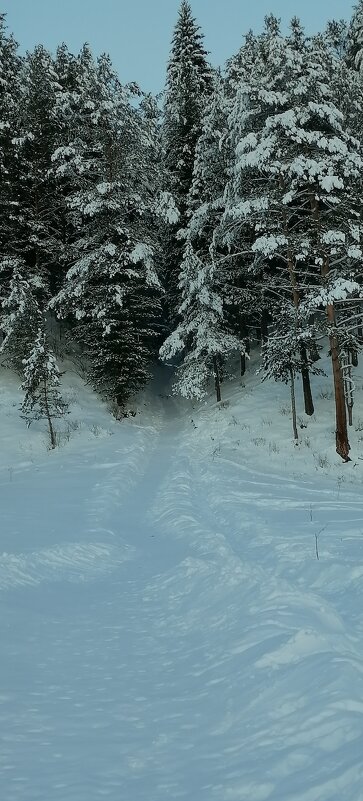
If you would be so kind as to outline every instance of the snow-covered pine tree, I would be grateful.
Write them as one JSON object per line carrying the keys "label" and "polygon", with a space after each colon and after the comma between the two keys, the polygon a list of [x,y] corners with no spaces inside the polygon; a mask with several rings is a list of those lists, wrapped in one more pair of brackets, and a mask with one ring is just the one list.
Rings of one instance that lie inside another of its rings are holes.
{"label": "snow-covered pine tree", "polygon": [[212,257],[215,265],[214,271],[223,302],[226,329],[231,333],[233,326],[238,337],[243,338],[242,325],[231,325],[235,315],[242,321],[242,309],[239,303],[238,315],[235,313],[236,299],[234,290],[238,282],[238,277],[230,269],[228,263],[220,259],[218,267],[218,278],[216,272],[216,264],[220,256],[225,255],[225,248],[219,248],[218,237],[220,222],[225,206],[224,193],[232,162],[232,150],[228,136],[228,117],[230,106],[230,100],[226,95],[226,84],[218,73],[214,81],[213,93],[203,119],[202,132],[197,144],[192,183],[188,198],[188,219],[187,236],[201,260],[210,263]]}
{"label": "snow-covered pine tree", "polygon": [[225,359],[234,351],[240,351],[242,342],[226,330],[223,305],[215,273],[215,266],[212,258],[201,260],[195,252],[191,242],[187,241],[181,270],[180,287],[183,299],[179,310],[180,322],[175,330],[168,338],[160,350],[162,360],[169,360],[177,355],[182,357],[182,362],[177,371],[177,378],[173,390],[188,398],[200,399],[206,395],[211,377],[214,379],[217,401],[221,401],[221,390],[222,372]]}
{"label": "snow-covered pine tree", "polygon": [[217,400],[221,400],[221,382],[225,371],[224,367],[226,359],[236,350],[245,353],[245,348],[241,337],[234,336],[230,316],[226,310],[223,295],[227,278],[222,266],[217,267],[214,234],[223,210],[223,197],[229,164],[229,149],[225,142],[227,107],[222,79],[218,74],[214,81],[214,91],[203,119],[202,132],[197,144],[192,183],[188,197],[188,226],[186,231],[187,239],[180,275],[180,285],[182,300],[178,313],[179,322],[175,330],[166,341],[161,351],[162,358],[169,359],[178,355],[182,362],[178,369],[178,377],[174,389],[189,397],[201,398],[206,391],[210,378],[214,377]]}
{"label": "snow-covered pine tree", "polygon": [[237,53],[227,60],[225,72],[225,87],[226,93],[230,98],[234,98],[239,90],[241,82],[247,78],[255,68],[256,58],[258,58],[258,49],[260,40],[260,36],[255,35],[253,30],[249,30],[245,36],[242,44]]}
{"label": "snow-covered pine tree", "polygon": [[3,339],[0,349],[0,354],[4,355],[4,364],[22,375],[24,367],[24,360],[28,357],[35,340],[41,319],[41,313],[31,283],[24,278],[27,269],[25,263],[14,257],[8,257],[0,260],[0,282],[4,275],[11,275],[9,290],[2,304],[0,312],[0,328],[3,334]]}
{"label": "snow-covered pine tree", "polygon": [[337,20],[329,20],[324,33],[324,38],[327,45],[335,56],[340,60],[345,58],[348,44],[348,29],[346,21],[343,19]]}
{"label": "snow-covered pine tree", "polygon": [[[223,214],[214,234],[214,244],[221,257],[227,280],[226,304],[228,304],[234,317],[236,333],[244,338],[248,347],[250,338],[256,329],[258,338],[264,342],[267,337],[267,324],[270,318],[271,299],[267,295],[262,279],[262,273],[257,273],[256,264],[251,271],[251,247],[254,237],[253,219],[245,215],[241,225],[241,213],[245,199],[249,197],[251,190],[250,186],[252,171],[241,176],[241,186],[236,180],[234,174],[235,154],[241,138],[249,128],[249,115],[253,106],[253,114],[257,115],[259,109],[263,117],[263,105],[259,100],[255,102],[250,96],[251,86],[258,86],[264,68],[265,58],[262,52],[263,36],[256,36],[250,31],[236,58],[228,64],[226,84],[229,101],[229,109],[226,141],[231,152],[229,169],[224,193]],[[245,360],[242,354],[241,361],[241,373],[245,371]],[[261,124],[255,115],[253,125]]]}
{"label": "snow-covered pine tree", "polygon": [[358,0],[358,2],[354,9],[348,30],[346,52],[346,60],[350,68],[357,71],[363,77],[363,0]]}
{"label": "snow-covered pine tree", "polygon": [[61,257],[61,240],[57,190],[51,170],[51,157],[58,143],[58,135],[56,113],[56,97],[59,85],[51,55],[41,46],[37,46],[33,53],[28,54],[24,63],[22,101],[19,113],[18,162],[18,177],[16,197],[19,208],[15,245],[16,255],[24,259],[28,268],[28,275],[38,282],[38,295],[43,308],[52,290]]}
{"label": "snow-covered pine tree", "polygon": [[25,394],[21,409],[22,416],[29,425],[35,420],[46,419],[48,426],[50,442],[50,446],[53,450],[57,446],[56,433],[54,427],[54,419],[63,416],[67,410],[67,405],[60,393],[60,374],[54,354],[49,346],[43,325],[41,325],[28,358],[24,362],[24,378],[21,388]]}
{"label": "snow-covered pine tree", "polygon": [[329,336],[336,404],[336,448],[343,459],[348,459],[349,447],[346,422],[340,342],[345,333],[337,328],[335,304],[338,299],[342,302],[359,293],[358,278],[361,272],[362,254],[359,247],[360,227],[358,208],[359,185],[362,162],[359,143],[345,131],[343,114],[336,108],[332,87],[334,65],[322,37],[317,38],[308,46],[301,46],[301,36],[296,22],[289,43],[283,40],[274,24],[269,21],[265,44],[270,52],[258,82],[249,89],[246,133],[240,139],[236,152],[235,183],[240,199],[228,212],[233,226],[239,218],[242,228],[244,218],[254,219],[255,240],[252,246],[256,263],[264,265],[265,281],[277,302],[275,312],[281,313],[290,302],[305,316],[308,336],[313,335],[307,321],[324,306],[326,310],[326,332]]}
{"label": "snow-covered pine tree", "polygon": [[[263,229],[262,220],[270,215],[272,219],[268,221],[269,235],[285,236],[290,238],[294,224],[284,206],[282,198],[287,189],[283,171],[284,151],[285,147],[283,125],[275,130],[270,125],[272,119],[287,116],[290,110],[290,92],[294,100],[294,92],[299,80],[305,43],[304,35],[298,20],[294,19],[291,24],[291,35],[286,41],[280,34],[278,21],[272,16],[267,18],[265,31],[259,42],[260,46],[254,68],[241,83],[237,99],[236,128],[241,138],[235,136],[237,158],[235,176],[231,191],[229,205],[226,218],[230,219],[233,236],[236,231],[235,222],[241,212],[248,226],[253,222],[255,226],[254,240]],[[269,299],[270,316],[281,318],[282,314],[289,316],[288,309],[283,310],[284,305],[292,303],[296,310],[300,302],[302,291],[293,255],[292,241],[280,263],[274,252],[254,256],[254,271]],[[312,415],[314,409],[309,378],[309,361],[306,344],[303,340],[295,343],[299,351],[306,414]],[[252,205],[240,203],[243,193],[252,200]],[[247,160],[239,160],[239,154],[243,152],[247,140]],[[255,136],[256,140],[253,148],[249,139]],[[238,115],[238,109],[245,107],[244,114]],[[266,275],[266,254],[268,258],[268,266]],[[313,339],[310,331],[307,339]],[[282,166],[277,165],[281,158]]]}
{"label": "snow-covered pine tree", "polygon": [[279,315],[270,330],[268,339],[262,345],[262,359],[263,379],[272,378],[277,381],[282,381],[290,386],[292,421],[294,439],[298,441],[297,416],[295,382],[296,377],[308,369],[312,374],[322,374],[321,370],[317,368],[313,356],[316,346],[315,338],[311,336],[311,328],[306,325],[305,315],[301,313],[299,305],[286,304],[281,306]]}
{"label": "snow-covered pine tree", "polygon": [[[51,157],[51,165],[48,174],[55,186],[55,196],[57,216],[58,259],[57,270],[52,273],[51,289],[52,294],[56,294],[62,286],[66,274],[72,263],[73,255],[72,247],[75,236],[75,222],[69,212],[68,199],[78,188],[78,179],[69,163],[72,158],[72,153],[69,149],[69,144],[73,142],[76,137],[81,135],[78,114],[83,88],[79,74],[81,70],[78,58],[69,51],[66,45],[62,44],[57,50],[54,65],[58,83],[55,89],[55,104],[53,112],[55,125],[57,133]],[[59,153],[63,153],[63,159],[58,159]],[[62,163],[63,171],[60,167]]]}
{"label": "snow-covered pine tree", "polygon": [[[323,305],[325,309],[333,374],[336,412],[336,451],[345,460],[349,460],[349,447],[345,403],[351,408],[351,390],[346,396],[346,349],[356,353],[359,347],[357,333],[360,314],[356,299],[361,297],[363,254],[360,245],[362,233],[360,214],[360,201],[362,185],[363,156],[361,141],[351,135],[350,119],[337,107],[335,99],[335,63],[331,63],[322,37],[315,37],[307,54],[307,97],[310,101],[315,127],[314,133],[309,132],[310,159],[303,166],[309,178],[310,190],[310,262],[319,272],[320,290],[312,287],[306,299],[306,308],[309,313],[314,312]],[[357,103],[357,112],[362,115],[362,103]]]}
{"label": "snow-covered pine tree", "polygon": [[[6,33],[5,15],[0,14],[0,257],[10,256],[13,252],[12,248],[14,239],[17,211],[15,200],[16,147],[13,141],[17,133],[20,91],[20,76],[21,60],[17,52],[17,45],[12,36]],[[3,289],[7,287],[8,281],[11,276],[3,273],[0,297],[3,297]]]}
{"label": "snow-covered pine tree", "polygon": [[186,0],[182,0],[176,25],[173,33],[171,53],[168,65],[165,96],[163,134],[167,175],[165,188],[172,193],[180,214],[179,222],[166,228],[163,238],[164,262],[164,278],[167,291],[167,316],[171,321],[175,320],[180,296],[178,287],[180,266],[183,258],[184,239],[178,237],[178,232],[184,229],[187,223],[187,200],[192,181],[196,145],[201,132],[203,114],[207,98],[212,90],[212,72],[203,43],[203,36],[192,14],[190,3]]}
{"label": "snow-covered pine tree", "polygon": [[55,153],[52,160],[61,176],[68,175],[74,191],[68,196],[68,205],[75,231],[73,248],[74,262],[68,273],[63,287],[51,304],[60,315],[73,321],[72,334],[83,350],[89,377],[95,387],[117,403],[125,413],[127,400],[148,380],[150,366],[156,351],[160,322],[160,285],[153,262],[155,239],[155,199],[152,195],[153,175],[149,176],[145,162],[145,129],[140,112],[131,104],[129,91],[121,86],[106,55],[94,63],[88,48],[83,48],[80,59],[81,86],[76,117],[78,136]]}

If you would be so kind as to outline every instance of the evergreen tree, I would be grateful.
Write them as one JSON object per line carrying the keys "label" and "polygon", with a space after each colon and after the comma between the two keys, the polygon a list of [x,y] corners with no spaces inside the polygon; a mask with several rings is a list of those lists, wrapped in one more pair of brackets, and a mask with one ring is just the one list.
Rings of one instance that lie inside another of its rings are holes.
{"label": "evergreen tree", "polygon": [[348,30],[346,21],[343,19],[338,20],[330,20],[327,25],[324,35],[325,42],[335,56],[340,60],[346,57],[348,42]]}
{"label": "evergreen tree", "polygon": [[178,284],[180,267],[183,256],[183,239],[177,235],[187,225],[187,200],[192,181],[196,145],[201,132],[203,114],[206,101],[212,90],[212,73],[203,44],[203,37],[193,16],[189,2],[182,0],[177,23],[173,34],[171,54],[167,69],[167,76],[165,97],[163,134],[167,175],[166,189],[172,193],[180,214],[178,225],[166,228],[163,241],[165,282],[168,294],[168,315],[172,321],[175,317],[179,296]]}
{"label": "evergreen tree", "polygon": [[[256,36],[250,31],[234,62],[228,65],[226,83],[229,100],[226,141],[231,152],[223,202],[223,212],[214,234],[214,243],[217,251],[220,255],[226,277],[225,302],[234,321],[234,331],[245,340],[246,349],[250,348],[250,340],[256,330],[258,338],[264,342],[267,337],[267,324],[270,317],[271,298],[268,297],[263,279],[262,269],[257,270],[257,265],[251,270],[251,246],[254,240],[253,215],[243,213],[245,200],[249,198],[251,189],[250,185],[252,170],[241,175],[237,167],[235,172],[235,155],[241,138],[256,125],[262,124],[257,117],[260,112],[262,120],[265,112],[262,100],[251,95],[253,86],[258,87],[264,76],[266,57],[264,50],[264,35]],[[245,355],[241,354],[241,374],[245,372]],[[253,114],[253,124],[249,124],[249,114]],[[240,223],[242,212],[243,224]]]}
{"label": "evergreen tree", "polygon": [[343,332],[338,334],[335,302],[344,301],[359,292],[357,281],[351,280],[353,275],[360,276],[362,255],[357,244],[360,235],[359,216],[355,209],[360,172],[362,163],[359,143],[346,132],[342,113],[336,107],[331,89],[333,65],[322,37],[315,39],[309,47],[302,44],[301,30],[295,21],[289,43],[281,38],[275,22],[268,20],[264,48],[267,55],[258,84],[252,82],[246,116],[246,130],[236,148],[235,183],[235,197],[238,201],[228,212],[231,220],[243,227],[245,218],[254,219],[255,235],[251,250],[258,268],[262,265],[273,301],[275,317],[288,314],[289,305],[301,314],[304,310],[306,320],[303,347],[314,334],[308,321],[324,303],[332,361],[337,414],[336,439],[337,452],[347,460],[349,449],[346,424],[340,343]]}
{"label": "evergreen tree", "polygon": [[128,90],[120,85],[108,58],[104,56],[95,64],[88,49],[84,47],[80,59],[82,85],[75,119],[77,136],[52,157],[60,176],[68,175],[73,189],[68,198],[69,213],[74,227],[73,264],[66,277],[65,284],[51,305],[62,315],[72,320],[72,335],[80,345],[87,360],[89,377],[95,387],[112,399],[125,411],[128,399],[148,380],[150,366],[156,351],[159,328],[161,286],[153,263],[155,246],[154,231],[155,222],[154,167],[152,163],[149,172],[145,159],[145,151],[149,143],[141,113],[131,105]]}
{"label": "evergreen tree", "polygon": [[206,392],[210,378],[214,377],[217,400],[221,400],[221,383],[224,376],[226,359],[237,350],[245,354],[242,340],[233,335],[231,323],[226,311],[224,300],[226,277],[224,270],[216,261],[216,249],[214,241],[214,233],[223,209],[223,196],[229,163],[229,151],[224,142],[227,108],[221,77],[216,75],[210,106],[204,116],[201,135],[197,143],[192,182],[188,197],[188,214],[189,222],[186,231],[187,240],[180,275],[179,286],[183,297],[178,312],[179,322],[175,330],[166,341],[161,350],[161,357],[168,360],[176,355],[183,357],[174,389],[185,396],[201,398]]}
{"label": "evergreen tree", "polygon": [[28,357],[37,333],[41,318],[41,313],[31,283],[23,277],[27,266],[14,257],[10,257],[0,262],[0,280],[3,275],[11,274],[9,292],[3,301],[0,316],[0,324],[3,335],[3,339],[0,349],[0,353],[5,355],[5,364],[22,375],[24,368],[24,360]]}
{"label": "evergreen tree", "polygon": [[20,137],[18,141],[18,167],[17,200],[19,207],[15,245],[16,255],[24,259],[28,269],[28,276],[37,279],[39,300],[44,308],[46,302],[56,281],[55,277],[61,257],[60,229],[58,209],[58,195],[51,169],[52,164],[51,157],[58,143],[58,133],[56,114],[56,100],[59,85],[52,58],[42,46],[37,46],[33,53],[28,54],[24,66],[23,77],[24,85],[19,119],[20,125]]}
{"label": "evergreen tree", "polygon": [[[315,366],[313,355],[316,345],[315,340],[306,324],[305,316],[301,312],[298,306],[286,305],[281,307],[279,316],[270,330],[268,339],[262,345],[263,380],[270,377],[277,381],[282,381],[290,386],[292,421],[294,439],[298,440],[295,378],[307,369],[314,374],[322,374],[321,370]],[[306,350],[310,344],[310,351]]]}
{"label": "evergreen tree", "polygon": [[183,357],[182,363],[177,372],[177,380],[173,389],[185,397],[201,399],[206,393],[211,375],[214,379],[217,401],[221,401],[221,385],[224,361],[232,352],[241,350],[241,342],[226,329],[223,306],[215,276],[214,266],[212,259],[202,262],[194,251],[192,244],[187,241],[181,273],[180,286],[183,300],[179,310],[181,321],[175,330],[166,341],[161,349],[161,356],[165,361],[180,353]]}
{"label": "evergreen tree", "polygon": [[354,12],[349,27],[347,37],[346,59],[349,67],[354,70],[356,70],[361,76],[363,73],[363,0],[358,0],[358,2],[354,9]]}
{"label": "evergreen tree", "polygon": [[[13,244],[17,215],[17,208],[15,195],[16,165],[17,152],[15,139],[17,134],[21,87],[20,78],[21,60],[17,53],[17,45],[13,37],[6,34],[5,15],[0,14],[0,257],[13,256]],[[7,284],[12,274],[2,273],[2,290]],[[0,292],[0,297],[4,294]]]}
{"label": "evergreen tree", "polygon": [[57,444],[54,426],[54,419],[63,416],[67,410],[67,406],[60,393],[60,376],[55,357],[47,341],[43,326],[41,325],[29,356],[24,363],[24,379],[21,387],[25,394],[21,409],[22,416],[26,419],[29,426],[33,420],[47,419],[50,441],[50,446],[53,450]]}

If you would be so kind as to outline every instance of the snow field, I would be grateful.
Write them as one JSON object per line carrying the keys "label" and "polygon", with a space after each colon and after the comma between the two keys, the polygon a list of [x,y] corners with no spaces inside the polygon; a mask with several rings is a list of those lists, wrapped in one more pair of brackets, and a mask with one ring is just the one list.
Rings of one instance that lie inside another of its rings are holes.
{"label": "snow field", "polygon": [[[341,465],[330,450],[331,466],[318,466],[309,447],[293,446],[288,415],[279,413],[289,389],[271,383],[271,405],[266,414],[251,368],[243,381],[224,386],[225,405],[194,405],[170,397],[169,374],[162,371],[139,416],[115,423],[99,400],[74,376],[66,378],[67,392],[74,395],[70,418],[83,421],[58,451],[46,454],[41,423],[27,431],[12,405],[17,391],[9,373],[1,386],[10,424],[0,475],[2,505],[0,585],[3,607],[0,711],[2,740],[0,778],[5,801],[95,801],[100,798],[157,801],[184,798],[190,801],[358,801],[363,798],[363,618],[362,614],[363,550],[360,462]],[[315,420],[305,421],[317,452],[325,454],[327,432],[320,413],[329,399],[320,397]],[[265,442],[278,442],[279,452],[252,442],[266,428]]]}

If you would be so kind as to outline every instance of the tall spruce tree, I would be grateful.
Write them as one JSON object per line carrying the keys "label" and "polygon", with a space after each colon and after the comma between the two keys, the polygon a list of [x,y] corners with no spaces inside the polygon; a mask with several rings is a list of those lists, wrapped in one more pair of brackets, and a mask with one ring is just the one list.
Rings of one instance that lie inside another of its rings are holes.
{"label": "tall spruce tree", "polygon": [[19,205],[19,212],[15,242],[16,254],[26,261],[29,277],[37,280],[39,299],[44,307],[56,282],[55,275],[58,269],[61,248],[57,190],[51,170],[51,157],[59,141],[56,113],[56,98],[59,85],[52,57],[40,44],[33,52],[28,54],[24,63],[22,105],[19,113],[20,129],[18,156],[18,170],[17,201]]}
{"label": "tall spruce tree", "polygon": [[225,321],[223,305],[212,259],[201,261],[189,240],[186,245],[182,266],[180,284],[183,299],[179,311],[181,320],[176,329],[168,338],[161,349],[161,355],[164,361],[181,354],[182,362],[177,371],[177,379],[173,389],[185,397],[200,399],[206,395],[211,377],[213,377],[217,401],[221,401],[221,385],[223,378],[225,360],[232,352],[241,350],[241,342],[228,331]]}
{"label": "tall spruce tree", "polygon": [[[263,44],[260,79],[249,86],[245,131],[238,142],[234,172],[234,201],[226,213],[234,232],[253,220],[255,232],[251,250],[254,255],[254,264],[263,268],[264,280],[271,294],[273,316],[287,318],[294,307],[300,319],[305,313],[306,326],[296,325],[295,351],[305,349],[315,334],[309,322],[323,305],[326,311],[326,332],[330,343],[336,404],[336,449],[343,459],[348,459],[349,447],[346,423],[342,355],[342,345],[347,333],[337,321],[337,305],[360,293],[358,280],[361,273],[362,255],[359,246],[360,229],[358,201],[362,160],[359,142],[350,136],[344,126],[344,117],[335,104],[333,75],[334,65],[322,37],[318,37],[308,46],[304,44],[301,30],[295,21],[288,42],[281,38],[276,20],[269,18]],[[278,352],[270,347],[270,354]]]}
{"label": "tall spruce tree", "polygon": [[4,275],[11,275],[10,283],[8,292],[2,303],[0,311],[0,325],[3,335],[3,339],[0,349],[0,354],[4,354],[4,363],[22,375],[24,367],[24,361],[29,355],[37,334],[41,318],[41,313],[36,298],[34,288],[31,282],[26,280],[24,276],[27,271],[27,265],[14,257],[10,257],[0,262],[0,282]]}
{"label": "tall spruce tree", "polygon": [[183,256],[183,238],[177,235],[186,227],[188,195],[192,182],[195,150],[202,126],[202,119],[206,101],[212,90],[212,72],[203,43],[203,36],[192,14],[191,6],[187,0],[182,0],[172,40],[171,54],[168,64],[165,97],[163,135],[165,154],[165,163],[167,172],[166,189],[172,193],[180,214],[179,223],[166,227],[163,238],[164,260],[164,276],[167,292],[167,311],[170,321],[175,320],[180,294],[178,287],[180,268]]}
{"label": "tall spruce tree", "polygon": [[356,70],[361,75],[363,75],[363,0],[358,0],[357,4],[354,8],[353,16],[352,16],[347,35],[346,58],[348,65],[351,69]]}
{"label": "tall spruce tree", "polygon": [[[14,255],[13,245],[17,226],[18,206],[16,202],[16,195],[15,186],[17,182],[17,146],[16,142],[19,120],[21,89],[21,60],[17,52],[17,44],[12,36],[7,34],[4,14],[0,14],[0,256],[4,258]],[[6,294],[11,273],[3,270],[0,292],[0,298]],[[12,267],[10,260],[7,266]]]}
{"label": "tall spruce tree", "polygon": [[215,256],[214,233],[223,209],[223,195],[229,167],[229,150],[225,142],[227,107],[222,78],[217,75],[214,82],[214,91],[203,119],[202,132],[197,143],[192,183],[188,196],[188,225],[186,231],[186,243],[179,281],[182,299],[178,312],[178,324],[161,349],[161,357],[167,360],[176,356],[182,360],[177,371],[177,379],[174,389],[187,397],[201,398],[206,393],[210,378],[214,378],[217,401],[221,400],[221,385],[225,372],[225,363],[234,351],[244,352],[243,342],[234,333],[224,300],[226,276],[222,266],[217,264]]}
{"label": "tall spruce tree", "polygon": [[120,85],[108,57],[103,55],[95,64],[89,49],[85,46],[79,60],[80,91],[74,116],[76,136],[53,155],[53,162],[59,177],[67,176],[71,190],[68,197],[69,214],[74,228],[73,264],[67,274],[63,287],[51,304],[61,316],[68,318],[72,324],[71,336],[81,345],[89,377],[95,387],[117,403],[121,410],[125,412],[128,399],[146,382],[156,349],[160,322],[160,299],[161,289],[154,265],[155,238],[154,229],[153,164],[149,176],[145,159],[145,150],[149,142],[141,113],[131,104],[129,91]]}
{"label": "tall spruce tree", "polygon": [[346,56],[348,44],[348,27],[346,22],[344,19],[336,20],[329,20],[324,33],[324,38],[328,46],[336,57],[341,60],[345,58]]}

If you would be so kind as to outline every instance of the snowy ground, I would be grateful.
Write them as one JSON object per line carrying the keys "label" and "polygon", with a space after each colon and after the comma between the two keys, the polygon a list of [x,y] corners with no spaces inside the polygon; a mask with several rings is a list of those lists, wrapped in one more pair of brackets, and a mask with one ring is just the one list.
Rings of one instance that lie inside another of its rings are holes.
{"label": "snowy ground", "polygon": [[0,796],[2,801],[171,801],[363,801],[363,523],[362,492],[363,405],[359,386],[352,442],[352,462],[344,466],[334,453],[333,423],[323,412],[331,406],[329,379],[320,378],[315,419],[300,418],[301,442],[296,448],[291,439],[287,387],[260,387],[251,368],[246,378],[224,388],[226,404],[218,407],[212,399],[199,407],[170,398],[167,369],[158,378],[141,415],[119,424],[74,373],[65,377],[71,411],[56,452],[47,452],[42,424],[27,429],[18,416],[18,379],[3,371],[0,378],[0,425],[2,449],[0,460],[1,526],[0,553],[1,639],[0,680]]}

